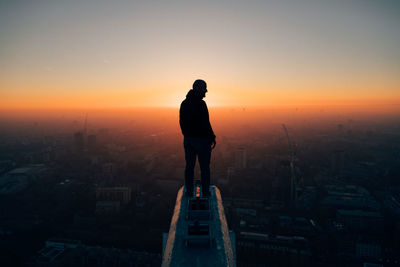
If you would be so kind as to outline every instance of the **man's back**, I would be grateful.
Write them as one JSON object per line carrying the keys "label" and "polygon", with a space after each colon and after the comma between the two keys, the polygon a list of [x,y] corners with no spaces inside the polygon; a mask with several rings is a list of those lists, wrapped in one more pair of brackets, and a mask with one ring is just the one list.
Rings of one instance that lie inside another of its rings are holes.
{"label": "man's back", "polygon": [[181,103],[180,110],[180,123],[182,134],[186,137],[196,137],[207,138],[211,141],[215,139],[215,136],[210,123],[209,118],[208,109],[206,103],[202,100],[202,96],[199,92],[194,90],[190,90],[187,94],[186,99]]}

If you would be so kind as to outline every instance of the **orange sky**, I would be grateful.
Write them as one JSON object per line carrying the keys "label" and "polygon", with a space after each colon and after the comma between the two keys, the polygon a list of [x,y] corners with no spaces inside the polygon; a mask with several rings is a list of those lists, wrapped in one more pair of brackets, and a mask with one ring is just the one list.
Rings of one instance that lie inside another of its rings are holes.
{"label": "orange sky", "polygon": [[[168,88],[161,88],[159,87],[143,89],[106,87],[99,89],[88,90],[70,89],[63,89],[44,88],[31,89],[27,92],[26,88],[0,92],[1,109],[28,108],[127,108],[141,106],[160,106],[177,107],[184,98],[190,85],[180,87],[184,89]],[[263,106],[296,105],[369,105],[373,104],[386,105],[400,104],[400,90],[392,89],[380,90],[374,87],[364,90],[349,90],[331,87],[325,88],[316,86],[316,87],[301,88],[298,84],[284,87],[272,86],[265,89],[215,88],[212,83],[208,83],[209,91],[205,100],[209,106]]]}
{"label": "orange sky", "polygon": [[397,16],[400,11],[400,5],[390,1],[381,1],[373,5],[363,5],[357,2],[325,3],[301,0],[285,3],[278,1],[249,1],[245,3],[225,1],[178,1],[171,3],[128,2],[115,3],[88,1],[84,3],[62,2],[47,3],[17,2],[12,1],[0,3],[0,104],[0,109],[93,108],[126,108],[142,106],[159,106],[178,107],[195,79],[204,79],[208,84],[207,102],[209,106],[352,105],[387,105],[400,104],[400,69],[398,51],[400,44],[400,23]]}

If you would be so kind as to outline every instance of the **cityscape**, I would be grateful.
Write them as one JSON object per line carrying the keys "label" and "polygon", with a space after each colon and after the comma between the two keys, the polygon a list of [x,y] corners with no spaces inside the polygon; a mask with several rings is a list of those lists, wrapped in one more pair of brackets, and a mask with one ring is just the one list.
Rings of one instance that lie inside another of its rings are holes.
{"label": "cityscape", "polygon": [[140,1],[134,0],[34,1],[30,0],[0,1],[0,267],[143,267],[394,267],[400,265],[400,0],[380,0],[322,1],[316,0],[203,0]]}
{"label": "cityscape", "polygon": [[[400,124],[398,112],[369,110],[363,107],[288,107],[282,108],[233,107],[209,108],[211,121],[217,138],[217,144],[211,156],[211,183],[220,189],[229,231],[235,236],[236,265],[242,266],[400,266]],[[164,234],[168,233],[178,191],[184,184],[185,158],[177,108],[138,108],[129,110],[81,110],[27,113],[5,112],[0,117],[0,264],[6,266],[161,266]],[[196,164],[195,179],[200,179],[200,170]]]}

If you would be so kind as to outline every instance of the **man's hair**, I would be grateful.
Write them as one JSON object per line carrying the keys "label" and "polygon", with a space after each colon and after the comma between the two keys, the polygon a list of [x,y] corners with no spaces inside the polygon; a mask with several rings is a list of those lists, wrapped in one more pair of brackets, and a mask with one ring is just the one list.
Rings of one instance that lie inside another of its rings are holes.
{"label": "man's hair", "polygon": [[205,81],[200,79],[196,80],[193,84],[193,89],[196,90],[205,90],[207,87],[207,85]]}

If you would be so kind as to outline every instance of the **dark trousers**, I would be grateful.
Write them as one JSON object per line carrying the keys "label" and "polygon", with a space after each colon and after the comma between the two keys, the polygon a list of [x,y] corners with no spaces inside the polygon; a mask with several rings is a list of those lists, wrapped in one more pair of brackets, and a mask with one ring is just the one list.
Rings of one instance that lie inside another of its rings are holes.
{"label": "dark trousers", "polygon": [[185,184],[188,196],[193,194],[193,190],[194,170],[196,162],[196,155],[199,161],[201,173],[201,180],[203,195],[209,195],[210,175],[210,167],[211,149],[211,145],[210,140],[206,138],[184,137],[184,144],[186,165],[185,172]]}

